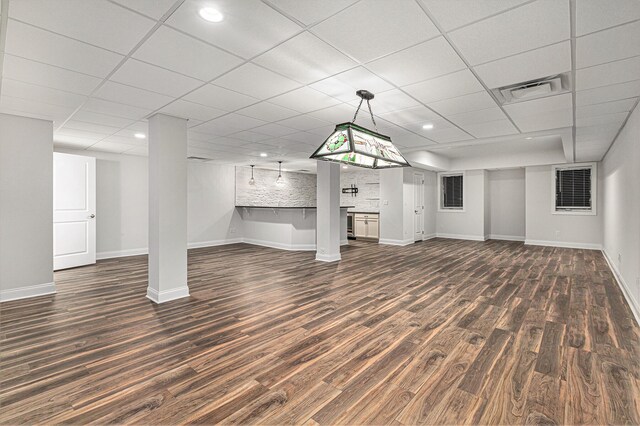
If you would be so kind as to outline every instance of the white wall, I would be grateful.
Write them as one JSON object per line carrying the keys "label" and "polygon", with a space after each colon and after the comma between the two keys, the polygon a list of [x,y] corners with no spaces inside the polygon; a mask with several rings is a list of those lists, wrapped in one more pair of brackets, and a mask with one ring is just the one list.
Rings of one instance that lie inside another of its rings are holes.
{"label": "white wall", "polygon": [[[105,258],[148,253],[148,161],[146,157],[105,153],[96,151],[55,149],[56,151],[96,157],[97,201],[96,217],[97,225],[97,258]],[[242,236],[242,220],[235,208],[234,197],[234,167],[188,161],[188,235],[189,247],[207,246],[239,241]]]}
{"label": "white wall", "polygon": [[236,167],[236,189],[235,204],[243,206],[290,206],[305,207],[316,206],[316,194],[317,178],[315,174],[295,172],[282,172],[282,183],[276,184],[279,170],[254,169],[254,185],[249,184],[251,173],[251,167]]}
{"label": "white wall", "polygon": [[525,168],[489,171],[489,194],[490,238],[495,239],[520,240],[524,241],[525,237]]}
{"label": "white wall", "polygon": [[627,298],[635,311],[636,318],[640,321],[640,109],[636,107],[622,131],[602,162],[603,186],[604,190],[602,195],[604,219],[604,251],[620,279],[627,294]]}
{"label": "white wall", "polygon": [[55,292],[53,273],[53,133],[52,122],[0,113],[0,301],[36,296]]}
{"label": "white wall", "polygon": [[438,202],[437,195],[438,188],[437,187],[437,175],[435,172],[423,170],[425,178],[425,186],[424,184],[425,193],[424,197],[425,205],[424,219],[425,223],[425,239],[435,237],[436,231],[436,224],[437,202]]}
{"label": "white wall", "polygon": [[[436,225],[437,235],[441,237],[466,239],[475,240],[484,240],[486,235],[485,228],[485,188],[486,170],[468,170],[464,172],[463,185],[463,202],[464,208],[462,211],[456,210],[440,210],[439,207],[440,200],[437,201]],[[436,182],[436,190],[439,195],[440,189],[439,182]],[[440,174],[436,180],[440,181]]]}
{"label": "white wall", "polygon": [[532,244],[597,249],[601,248],[603,239],[602,224],[602,174],[600,164],[598,164],[597,176],[596,215],[559,214],[553,213],[554,191],[552,184],[553,177],[552,166],[545,166],[527,167],[525,172],[526,222],[526,228],[525,243]]}
{"label": "white wall", "polygon": [[358,193],[355,197],[350,194],[341,192],[341,206],[356,206],[348,211],[373,212],[378,212],[380,208],[380,175],[379,170],[367,169],[363,168],[351,167],[347,169],[341,169],[340,184],[341,189],[350,187],[354,183],[358,189]]}
{"label": "white wall", "polygon": [[379,220],[380,228],[380,237],[379,242],[383,244],[391,244],[400,245],[404,244],[404,210],[403,203],[404,193],[403,189],[404,173],[402,168],[393,168],[380,170],[380,196],[381,200],[380,207],[380,216]]}

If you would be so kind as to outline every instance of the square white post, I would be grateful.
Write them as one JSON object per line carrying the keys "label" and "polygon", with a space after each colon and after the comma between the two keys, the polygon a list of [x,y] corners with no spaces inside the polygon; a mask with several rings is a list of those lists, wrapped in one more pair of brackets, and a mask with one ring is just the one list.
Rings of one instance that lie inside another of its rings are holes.
{"label": "square white post", "polygon": [[317,216],[316,237],[317,245],[316,260],[330,262],[341,260],[340,249],[340,164],[326,161],[317,161]]}

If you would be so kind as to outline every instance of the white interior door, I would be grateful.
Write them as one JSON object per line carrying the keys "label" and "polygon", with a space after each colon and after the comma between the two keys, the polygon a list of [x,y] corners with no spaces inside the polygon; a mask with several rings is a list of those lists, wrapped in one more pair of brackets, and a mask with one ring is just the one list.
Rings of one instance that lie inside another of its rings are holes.
{"label": "white interior door", "polygon": [[53,180],[54,189],[53,193],[54,265],[54,270],[69,268],[89,264],[96,263],[96,177],[95,158],[61,153],[54,153]]}
{"label": "white interior door", "polygon": [[420,173],[414,173],[414,241],[420,241],[423,239],[424,231],[424,175]]}

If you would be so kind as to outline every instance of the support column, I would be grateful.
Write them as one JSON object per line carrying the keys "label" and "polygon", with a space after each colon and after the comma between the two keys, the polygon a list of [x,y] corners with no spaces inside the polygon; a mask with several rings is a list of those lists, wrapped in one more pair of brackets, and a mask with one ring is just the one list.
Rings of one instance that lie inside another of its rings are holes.
{"label": "support column", "polygon": [[149,277],[147,297],[157,303],[161,303],[180,298],[189,296],[187,281],[187,120],[162,114],[155,114],[149,120]]}
{"label": "support column", "polygon": [[341,260],[340,249],[340,164],[326,161],[317,161],[317,220],[316,233],[317,247],[316,260],[330,262]]}

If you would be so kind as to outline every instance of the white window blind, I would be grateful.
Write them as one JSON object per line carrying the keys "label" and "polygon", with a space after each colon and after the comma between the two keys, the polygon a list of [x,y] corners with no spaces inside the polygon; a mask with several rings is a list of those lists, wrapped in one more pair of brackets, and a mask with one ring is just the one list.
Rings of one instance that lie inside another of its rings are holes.
{"label": "white window blind", "polygon": [[584,168],[578,168],[556,169],[556,186],[556,200],[555,202],[556,210],[591,210],[592,206],[591,187],[592,167],[586,167]]}
{"label": "white window blind", "polygon": [[449,176],[442,176],[442,203],[441,208],[446,209],[463,209],[463,175],[451,175]]}

